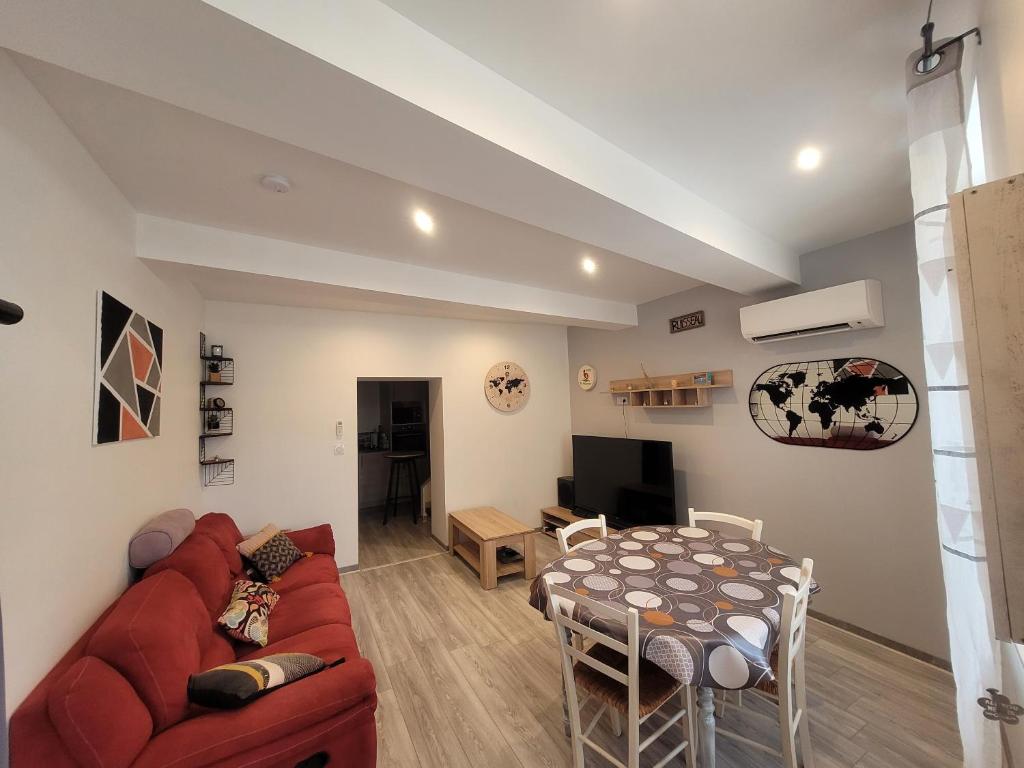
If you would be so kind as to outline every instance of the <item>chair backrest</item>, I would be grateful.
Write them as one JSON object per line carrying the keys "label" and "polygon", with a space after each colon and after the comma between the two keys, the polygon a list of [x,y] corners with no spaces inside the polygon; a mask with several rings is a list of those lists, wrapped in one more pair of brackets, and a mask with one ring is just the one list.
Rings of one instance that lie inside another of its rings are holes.
{"label": "chair backrest", "polygon": [[[634,607],[622,612],[609,605],[568,590],[549,581],[550,574],[545,577],[548,599],[548,614],[554,625],[561,654],[563,676],[571,715],[579,717],[572,660],[586,665],[627,687],[631,720],[637,719],[639,708],[639,613]],[[627,674],[622,673],[574,646],[570,636],[574,632],[627,657]],[[584,608],[604,626],[618,626],[627,639],[625,643],[612,635],[576,620],[576,607]]]}
{"label": "chair backrest", "polygon": [[786,591],[781,612],[779,650],[780,688],[789,683],[793,662],[803,649],[806,635],[806,621],[814,561],[806,557],[801,564],[799,582],[796,587]]}
{"label": "chair backrest", "polygon": [[763,528],[763,521],[759,519],[749,519],[734,515],[714,512],[698,511],[693,508],[688,508],[689,525],[695,525],[700,522],[709,521],[728,524],[741,528],[750,532],[750,538],[760,542]]}
{"label": "chair backrest", "polygon": [[[605,538],[608,534],[605,515],[600,515],[596,518],[587,518],[557,529],[556,533],[558,541],[562,554],[566,554],[575,546],[570,546],[569,541],[570,537],[581,531],[591,529],[599,529],[599,534],[601,538]],[[580,542],[577,546],[586,542]]]}

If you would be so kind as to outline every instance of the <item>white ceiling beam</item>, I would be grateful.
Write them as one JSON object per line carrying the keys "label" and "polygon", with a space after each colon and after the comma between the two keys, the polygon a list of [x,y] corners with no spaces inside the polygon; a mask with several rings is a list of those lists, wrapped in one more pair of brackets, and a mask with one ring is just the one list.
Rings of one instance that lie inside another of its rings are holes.
{"label": "white ceiling beam", "polygon": [[241,276],[256,276],[301,282],[314,288],[319,297],[326,288],[337,288],[339,297],[350,297],[354,290],[378,301],[389,297],[393,303],[408,299],[414,304],[425,301],[469,308],[495,310],[497,318],[512,312],[526,319],[570,325],[616,329],[637,326],[637,310],[635,305],[532,287],[264,237],[141,214],[137,217],[137,255],[147,261],[234,272]]}
{"label": "white ceiling beam", "polygon": [[621,150],[374,0],[298,0],[288,3],[219,1],[248,23],[197,0],[9,0],[0,7],[0,45],[215,118],[660,267],[747,294],[800,280],[797,256]]}

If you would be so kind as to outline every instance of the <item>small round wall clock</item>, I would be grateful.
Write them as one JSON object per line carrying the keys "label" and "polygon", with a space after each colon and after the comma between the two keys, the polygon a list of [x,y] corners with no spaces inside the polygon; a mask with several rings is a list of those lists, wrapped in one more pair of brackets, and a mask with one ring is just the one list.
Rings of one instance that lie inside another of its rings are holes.
{"label": "small round wall clock", "polygon": [[487,373],[484,384],[485,394],[489,402],[495,409],[505,412],[515,412],[524,406],[528,398],[530,385],[527,374],[518,364],[508,361],[495,364]]}
{"label": "small round wall clock", "polygon": [[578,372],[577,382],[580,388],[585,391],[589,391],[593,389],[596,384],[596,370],[591,366],[586,364],[581,366]]}

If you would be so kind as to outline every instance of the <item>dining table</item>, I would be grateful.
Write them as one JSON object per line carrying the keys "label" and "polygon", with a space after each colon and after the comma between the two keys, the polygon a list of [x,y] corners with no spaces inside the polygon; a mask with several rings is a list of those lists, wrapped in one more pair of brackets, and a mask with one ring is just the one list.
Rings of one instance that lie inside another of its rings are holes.
{"label": "dining table", "polygon": [[[693,526],[664,525],[627,528],[576,546],[541,570],[531,586],[529,603],[547,616],[547,580],[623,611],[633,607],[639,612],[639,656],[657,665],[681,683],[698,689],[697,744],[702,768],[715,767],[715,690],[741,690],[776,680],[770,660],[779,640],[782,606],[786,592],[795,592],[802,572],[798,563],[780,550],[757,540]],[[578,604],[573,619],[587,626],[593,617]],[[812,581],[811,594],[821,589]]]}

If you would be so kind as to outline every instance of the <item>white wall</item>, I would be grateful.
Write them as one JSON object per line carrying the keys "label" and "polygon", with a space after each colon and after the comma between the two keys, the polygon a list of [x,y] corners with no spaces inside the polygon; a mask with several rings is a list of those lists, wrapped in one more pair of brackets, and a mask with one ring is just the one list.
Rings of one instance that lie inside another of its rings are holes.
{"label": "white wall", "polygon": [[[133,210],[6,54],[0,50],[0,168],[7,183],[0,187],[0,296],[23,305],[27,317],[17,326],[0,328],[0,510],[0,577],[8,714],[128,582],[127,541],[145,519],[168,508],[193,505],[198,501],[196,353],[202,304],[194,289],[163,283],[135,257],[135,219]],[[139,310],[165,330],[165,356],[161,437],[96,447],[92,445],[96,304],[100,288]]]}
{"label": "white wall", "polygon": [[1024,3],[1019,0],[984,0],[981,6],[980,21],[984,42],[979,50],[978,77],[982,127],[985,149],[985,158],[988,178],[993,180],[1024,172]]}
{"label": "white wall", "polygon": [[[235,435],[217,442],[216,452],[236,458],[235,486],[206,488],[202,506],[231,513],[244,530],[254,530],[270,521],[292,528],[327,521],[334,525],[340,567],[357,563],[358,456],[356,446],[357,378],[441,378],[444,460],[444,499],[448,509],[490,504],[527,523],[539,526],[540,508],[556,501],[556,478],[568,467],[569,421],[566,329],[557,326],[479,322],[214,302],[205,306],[205,325],[209,340],[221,343],[236,362],[236,382],[225,395],[235,409]],[[528,404],[517,414],[500,414],[487,403],[482,386],[488,367],[504,359],[518,361],[530,375],[532,392]],[[335,421],[345,421],[345,455],[333,455]]]}
{"label": "white wall", "polygon": [[[802,257],[803,291],[869,277],[882,280],[886,318],[885,328],[754,346],[740,336],[738,310],[753,300],[708,285],[640,306],[640,327],[621,331],[568,330],[571,370],[585,363],[596,366],[599,380],[590,393],[571,387],[573,432],[623,436],[623,414],[606,393],[609,379],[639,377],[641,361],[652,375],[713,369],[733,369],[735,388],[714,391],[712,408],[684,412],[626,409],[630,436],[673,441],[680,511],[684,514],[686,505],[764,519],[766,540],[797,557],[815,557],[815,573],[825,589],[815,601],[815,609],[933,655],[948,658],[945,605],[936,525],[913,228],[905,225]],[[881,450],[866,452],[787,446],[772,441],[760,432],[748,414],[748,392],[754,379],[773,364],[825,359],[835,356],[872,356],[897,366],[917,388],[921,411],[916,426],[901,442]],[[706,311],[707,327],[670,335],[668,318],[700,308]]]}

